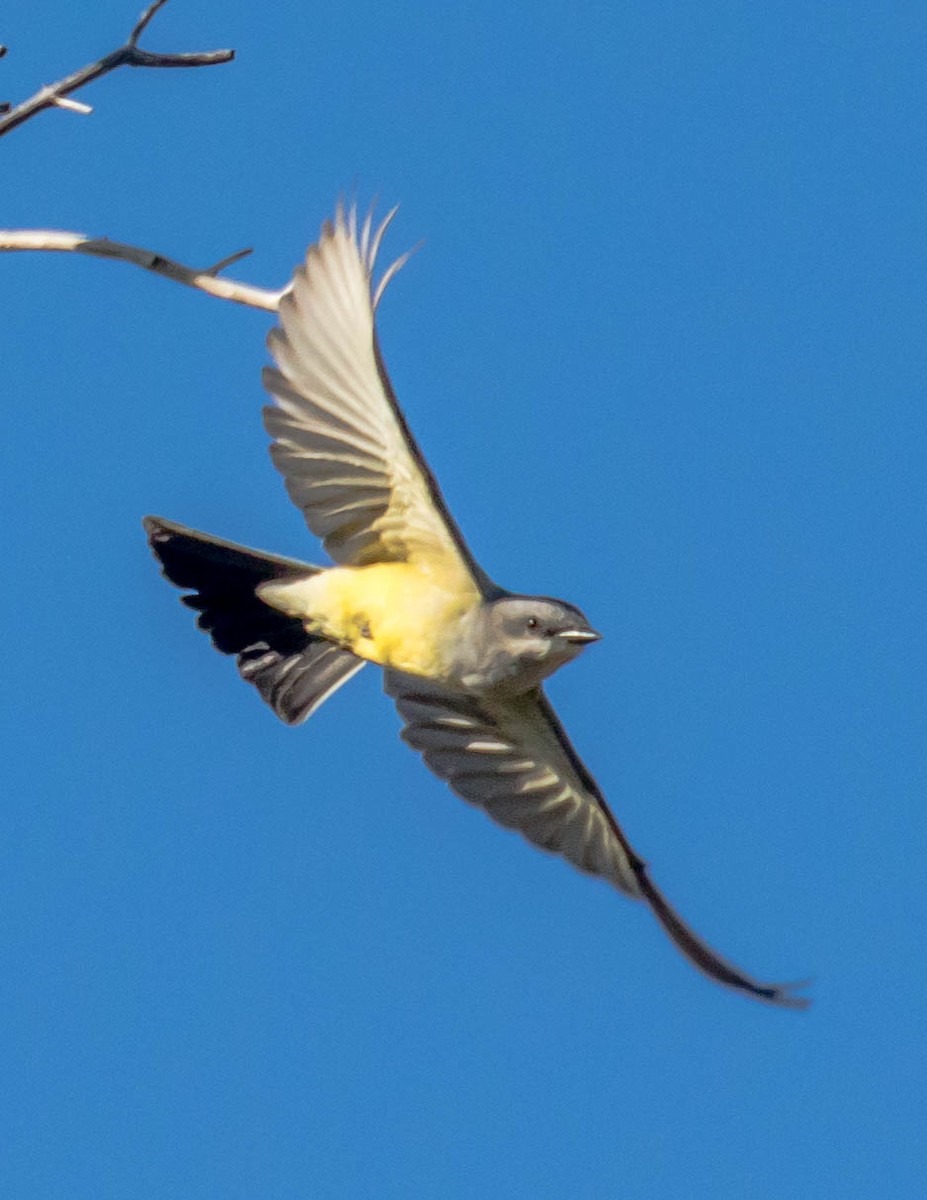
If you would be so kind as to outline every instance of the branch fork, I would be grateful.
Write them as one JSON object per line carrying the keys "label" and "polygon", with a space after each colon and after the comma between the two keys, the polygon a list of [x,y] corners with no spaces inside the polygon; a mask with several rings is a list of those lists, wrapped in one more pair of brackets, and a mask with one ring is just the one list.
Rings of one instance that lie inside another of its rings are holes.
{"label": "branch fork", "polygon": [[180,263],[156,252],[105,238],[91,238],[79,233],[50,230],[0,230],[0,251],[47,251],[74,252],[101,258],[128,262],[143,269],[221,299],[275,313],[280,300],[290,286],[275,291],[220,277],[220,272],[250,254],[250,249],[241,250],[206,268],[195,268]]}
{"label": "branch fork", "polygon": [[[75,72],[59,82],[43,87],[30,98],[13,108],[8,105],[0,105],[0,137],[44,110],[55,107],[83,113],[92,111],[88,105],[66,99],[73,92],[121,66],[172,68],[209,66],[231,61],[234,57],[234,50],[223,50],[195,53],[155,53],[138,48],[138,40],[158,11],[163,7],[167,0],[155,0],[144,12],[132,30],[126,43],[97,61]],[[6,51],[6,47],[0,47],[0,58]]]}

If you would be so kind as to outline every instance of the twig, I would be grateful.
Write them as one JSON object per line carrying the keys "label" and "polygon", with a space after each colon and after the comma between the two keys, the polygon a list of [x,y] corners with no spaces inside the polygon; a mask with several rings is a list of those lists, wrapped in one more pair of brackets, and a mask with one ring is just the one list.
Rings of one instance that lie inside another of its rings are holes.
{"label": "twig", "polygon": [[61,107],[62,98],[121,66],[146,67],[197,67],[224,63],[234,59],[234,50],[225,50],[197,53],[154,53],[140,49],[137,44],[139,38],[159,9],[163,7],[167,0],[155,0],[141,16],[124,45],[97,61],[81,69],[57,83],[45,86],[33,96],[0,117],[0,137],[40,112],[51,107]]}
{"label": "twig", "polygon": [[218,277],[221,270],[249,254],[251,250],[242,250],[205,269],[191,268],[152,251],[103,238],[93,239],[77,233],[47,230],[0,230],[0,252],[37,250],[75,252],[103,258],[125,261],[164,277],[222,299],[265,311],[276,312],[280,300],[289,288],[273,291]]}
{"label": "twig", "polygon": [[54,97],[52,103],[54,106],[76,112],[85,115],[92,113],[92,106],[86,104],[67,97]]}

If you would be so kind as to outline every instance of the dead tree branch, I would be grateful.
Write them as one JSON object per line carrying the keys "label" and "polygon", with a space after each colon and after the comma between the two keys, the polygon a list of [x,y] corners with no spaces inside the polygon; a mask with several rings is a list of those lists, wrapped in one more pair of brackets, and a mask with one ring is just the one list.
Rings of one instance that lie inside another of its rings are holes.
{"label": "dead tree branch", "polygon": [[88,106],[65,99],[72,93],[121,66],[174,68],[207,66],[227,62],[234,58],[234,50],[222,50],[198,53],[155,53],[138,48],[138,40],[158,10],[163,7],[167,0],[154,0],[141,16],[124,45],[97,61],[75,72],[59,82],[43,87],[33,96],[0,117],[0,137],[50,107],[60,107],[83,112],[90,112]]}
{"label": "dead tree branch", "polygon": [[[283,292],[271,291],[219,277],[219,272],[251,252],[244,250],[204,269],[192,268],[149,250],[102,238],[90,238],[83,234],[46,230],[0,230],[0,251],[33,250],[73,252],[132,263],[141,268],[219,298],[266,311],[275,311]],[[98,61],[51,85],[44,87],[32,97],[0,117],[0,137],[45,109],[56,107],[84,113],[92,111],[89,106],[69,98],[72,93],[120,66],[149,67],[197,67],[227,62],[234,58],[234,51],[224,50],[200,53],[155,53],[138,48],[139,39],[157,13],[168,0],[153,0],[133,28],[125,44]],[[0,58],[6,49],[0,46]]]}
{"label": "dead tree branch", "polygon": [[250,307],[275,312],[281,298],[289,288],[273,291],[219,277],[219,272],[249,254],[251,250],[242,250],[207,268],[199,269],[188,267],[155,252],[104,238],[93,239],[78,233],[47,230],[0,230],[0,252],[33,250],[73,252],[104,258],[124,261],[215,297]]}

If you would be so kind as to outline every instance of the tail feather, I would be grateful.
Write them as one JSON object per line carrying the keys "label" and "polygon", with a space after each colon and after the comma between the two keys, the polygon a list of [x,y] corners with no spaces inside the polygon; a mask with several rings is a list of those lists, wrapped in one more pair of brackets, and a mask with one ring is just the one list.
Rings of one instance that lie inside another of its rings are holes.
{"label": "tail feather", "polygon": [[288,655],[272,648],[264,641],[248,648],[239,655],[238,664],[242,678],[256,687],[264,699],[287,724],[295,724],[307,718],[338,688],[365,665],[364,660],[328,642],[307,637],[305,649]]}
{"label": "tail feather", "polygon": [[197,625],[209,634],[215,646],[221,653],[237,655],[239,672],[257,690],[283,721],[291,725],[304,720],[364,664],[353,653],[307,633],[302,622],[269,607],[254,594],[257,585],[272,580],[306,578],[321,569],[298,561],[254,551],[159,518],[147,517],[143,523],[153,552],[160,561],[166,578],[177,586],[191,591],[181,601],[199,613]]}

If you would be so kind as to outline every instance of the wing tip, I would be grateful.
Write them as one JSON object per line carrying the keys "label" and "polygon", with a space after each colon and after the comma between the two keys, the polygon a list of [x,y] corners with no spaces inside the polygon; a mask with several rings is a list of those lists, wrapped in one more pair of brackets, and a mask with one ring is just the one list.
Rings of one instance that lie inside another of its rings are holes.
{"label": "wing tip", "polygon": [[791,1009],[798,1011],[805,1011],[813,1005],[813,998],[809,996],[796,994],[801,989],[809,987],[813,982],[813,978],[807,978],[803,980],[777,984],[759,985],[757,990],[751,993],[761,1000],[773,1006]]}
{"label": "wing tip", "polygon": [[642,895],[674,944],[697,969],[716,983],[751,996],[759,1001],[778,1007],[803,1010],[811,1006],[812,998],[795,994],[800,989],[810,985],[810,978],[795,982],[767,983],[756,979],[723,957],[690,928],[651,880],[645,864],[639,858],[631,863]]}
{"label": "wing tip", "polygon": [[388,285],[418,247],[404,253],[387,267],[377,285],[373,287],[373,277],[384,236],[399,210],[399,204],[392,207],[378,223],[374,222],[376,203],[374,199],[363,220],[359,220],[357,201],[346,202],[343,195],[337,200],[333,216],[324,220],[321,226],[319,238],[307,250],[305,261],[296,271],[311,270],[312,262],[324,253],[327,245],[339,242],[348,243],[356,255],[370,285],[371,305],[375,311]]}

